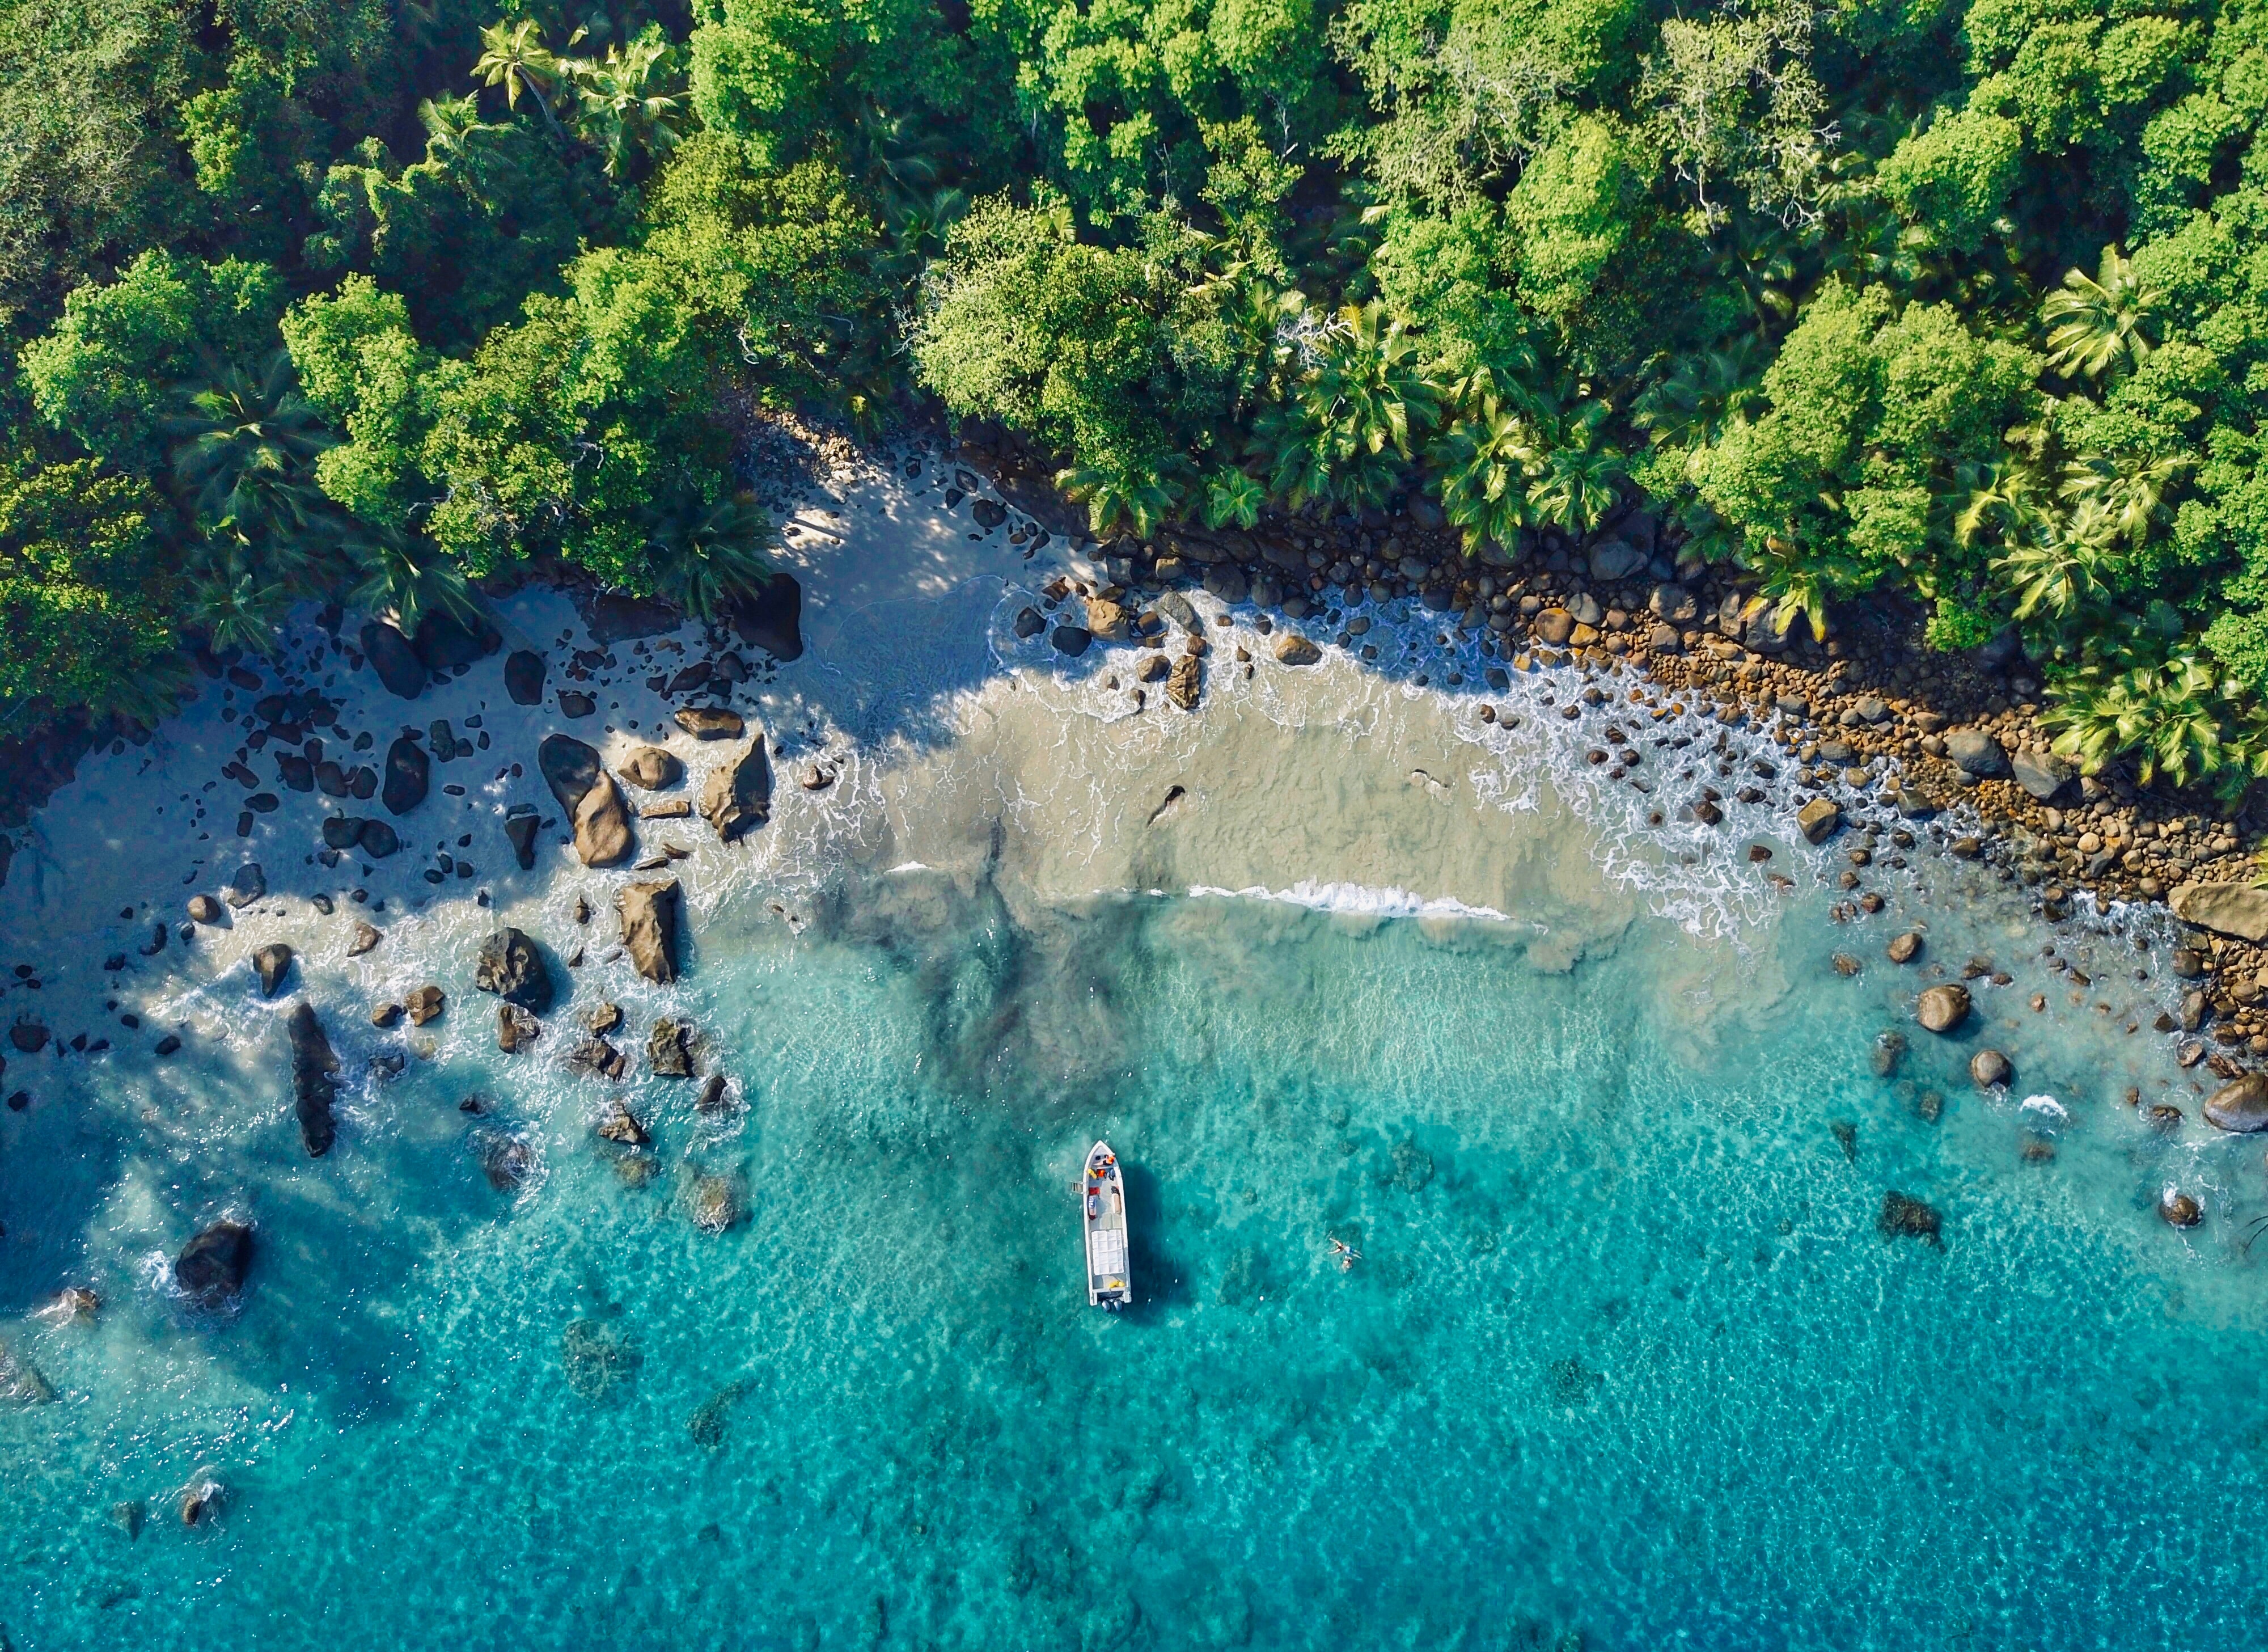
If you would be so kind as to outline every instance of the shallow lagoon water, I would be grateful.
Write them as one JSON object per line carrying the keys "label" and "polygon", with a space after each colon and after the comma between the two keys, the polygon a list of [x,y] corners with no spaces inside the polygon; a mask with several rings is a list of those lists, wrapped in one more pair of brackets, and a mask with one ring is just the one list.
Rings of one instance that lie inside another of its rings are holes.
{"label": "shallow lagoon water", "polygon": [[[483,910],[391,867],[387,946],[352,961],[290,854],[267,851],[276,896],[180,961],[121,977],[151,1026],[187,1023],[191,1047],[169,1065],[136,1048],[11,1066],[39,1099],[0,1118],[0,1339],[55,1385],[58,1403],[0,1413],[0,1628],[18,1652],[160,1640],[267,1648],[445,1644],[523,1648],[2080,1648],[2261,1640],[2268,1604],[2245,1538],[2265,1512],[2258,1144],[2211,1134],[2151,1017],[2172,998],[2163,937],[2123,916],[2053,936],[2088,986],[2043,967],[2043,931],[1984,869],[1916,853],[1878,919],[1831,922],[1840,844],[1815,852],[1743,807],[1719,834],[1644,825],[1647,800],[1583,763],[1608,707],[1565,722],[1534,681],[1497,698],[1520,726],[1345,662],[1242,678],[1220,637],[1203,718],[1129,717],[1103,656],[1072,667],[1007,640],[1019,590],[939,572],[915,600],[870,564],[864,589],[813,585],[817,659],[762,702],[770,728],[841,766],[828,793],[789,792],[761,842],[682,861],[693,923],[681,984],[651,988],[605,958],[571,972],[536,1053],[504,1058],[468,975],[472,940],[503,917],[563,955],[578,892],[603,910],[609,880],[550,858]],[[109,990],[92,962],[134,934],[111,919],[136,756],[92,761],[6,915],[51,932],[50,1000]],[[625,1088],[656,1140],[633,1169],[591,1130],[608,1089],[556,1064],[583,1007],[619,999],[633,1051],[659,1013],[692,1019],[741,1106],[704,1120],[688,1084],[640,1076]],[[285,934],[349,1070],[334,1153],[304,1157],[284,1086],[279,1000],[255,997],[244,955]],[[1098,1134],[1130,1165],[1140,1304],[1116,1318],[1085,1307],[1071,1177]],[[240,1306],[196,1314],[167,1290],[167,1259],[198,1224],[247,1217],[261,1248]],[[381,1083],[361,1007],[434,977],[452,993],[431,1055]],[[2010,973],[1954,1041],[1911,1027],[1914,987],[1980,955]],[[426,707],[528,743],[476,674]],[[1879,1234],[1889,1189],[1945,1212],[1940,1248]],[[516,1192],[490,1187],[480,1155],[500,1134],[525,1141],[534,1171]],[[697,1179],[723,1177],[746,1217],[712,1235],[689,1217]],[[173,1495],[202,1472],[227,1487],[217,1521],[184,1530]],[[30,1312],[66,1283],[102,1294],[94,1323],[52,1325]],[[1965,1062],[1989,1042],[2016,1062],[2011,1095],[1977,1093]],[[2177,1235],[2152,1209],[2169,1183],[2202,1198],[2206,1222]],[[915,661],[896,681],[854,660],[860,626]],[[2162,1139],[2122,1098],[2131,1086],[2191,1116]],[[1886,940],[1914,922],[1930,935],[1920,971],[1887,964]],[[160,741],[226,749],[203,705]],[[1879,1074],[1877,1036],[1903,1028],[1912,1047]],[[261,830],[312,836],[291,800]]]}
{"label": "shallow lagoon water", "polygon": [[[2257,1272],[2216,1224],[2186,1243],[2148,1212],[2149,1168],[2093,1051],[2016,1051],[2073,1113],[2056,1164],[2021,1161],[2019,1107],[1969,1093],[1938,1051],[1909,1060],[1953,1099],[1934,1127],[1866,1065],[1890,985],[1821,970],[1824,923],[1775,930],[1796,985],[1761,1007],[1680,1001],[1697,940],[1658,919],[1541,966],[1505,927],[1358,919],[1248,900],[1110,899],[1019,924],[991,893],[903,874],[793,937],[778,926],[711,947],[694,999],[710,1034],[744,1053],[746,1109],[721,1127],[649,1079],[660,1174],[634,1188],[589,1138],[587,1104],[537,1068],[459,1059],[367,1094],[352,1110],[352,1152],[308,1165],[243,1117],[281,1110],[259,1078],[192,1102],[175,1137],[131,1141],[98,1110],[77,1124],[76,1174],[27,1175],[65,1142],[25,1143],[5,1169],[13,1223],[83,1220],[104,1320],[14,1335],[67,1398],[7,1417],[6,1629],[18,1648],[85,1646],[190,1630],[210,1644],[627,1646],[1808,1646],[2149,1644],[2257,1629],[2268,1600],[2236,1535],[2262,1510]],[[1069,1180],[1097,1133],[1132,1166],[1142,1305],[1118,1318],[1084,1307]],[[151,1283],[180,1210],[250,1213],[265,1247],[239,1313],[188,1316]],[[542,1170],[516,1198],[482,1179],[471,1138],[495,1127],[526,1132]],[[682,1202],[696,1169],[742,1179],[749,1220],[721,1236],[696,1231]],[[1947,1210],[1942,1250],[1880,1237],[1874,1218],[1892,1185]],[[230,1487],[217,1526],[180,1530],[166,1495],[205,1466]],[[107,1511],[145,1498],[150,1525],[129,1541]]]}

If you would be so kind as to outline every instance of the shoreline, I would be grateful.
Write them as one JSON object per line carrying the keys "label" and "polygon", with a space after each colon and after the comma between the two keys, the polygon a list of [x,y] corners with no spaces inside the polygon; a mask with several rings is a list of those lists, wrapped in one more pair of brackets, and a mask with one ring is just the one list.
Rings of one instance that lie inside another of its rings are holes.
{"label": "shoreline", "polygon": [[[339,720],[320,732],[260,721],[254,690],[224,677],[143,749],[144,767],[165,759],[243,776],[305,736],[345,741],[374,764],[396,723],[431,755],[436,800],[472,830],[444,826],[423,877],[308,835],[316,853],[270,855],[266,881],[281,898],[244,902],[241,933],[181,922],[189,888],[225,894],[238,857],[218,814],[178,896],[118,886],[72,897],[93,918],[117,907],[96,955],[129,931],[169,933],[144,967],[127,947],[104,959],[108,978],[78,974],[79,1023],[54,1028],[54,1044],[98,1053],[108,1039],[92,999],[151,968],[172,975],[192,947],[224,976],[251,962],[257,944],[282,940],[378,1000],[399,999],[423,981],[393,977],[383,951],[365,959],[347,948],[350,920],[439,929],[420,947],[457,962],[498,921],[579,931],[571,905],[599,911],[593,942],[611,923],[612,876],[578,865],[533,762],[537,736],[549,728],[595,741],[609,771],[657,737],[689,772],[681,785],[628,788],[640,869],[682,881],[688,946],[737,898],[761,894],[751,921],[796,920],[796,903],[772,891],[790,871],[781,856],[814,854],[880,871],[909,861],[989,876],[980,842],[998,808],[1027,810],[1025,875],[1041,898],[1083,900],[1110,891],[1263,896],[1421,921],[1535,921],[1505,890],[1530,852],[1487,822],[1506,810],[1533,809],[1539,783],[1555,791],[1576,782],[1624,800],[1619,811],[1577,811],[1593,836],[1580,867],[1568,867],[1554,897],[1568,935],[1551,943],[1580,957],[1585,935],[1612,933],[1646,905],[1696,932],[1766,919],[1778,897],[1797,892],[1786,871],[1839,884],[1836,921],[1880,912],[1930,837],[1958,859],[1970,839],[1897,808],[1915,713],[1905,704],[1850,733],[1848,772],[1821,777],[1817,719],[1858,700],[1846,669],[1808,676],[1753,653],[1705,662],[1696,654],[1609,653],[1605,630],[1580,653],[1534,639],[1550,625],[1540,599],[1580,604],[1584,582],[1539,569],[1541,590],[1504,594],[1540,600],[1527,625],[1486,657],[1452,615],[1389,592],[1323,633],[1322,673],[1258,655],[1321,631],[1329,609],[1298,616],[1228,603],[1186,564],[1178,581],[1113,585],[1109,548],[1062,541],[980,489],[961,488],[970,452],[928,450],[917,484],[904,473],[918,449],[832,461],[836,493],[806,496],[785,559],[808,584],[804,662],[770,663],[715,627],[665,625],[656,614],[608,638],[587,636],[565,593],[525,590],[497,612],[505,633],[491,655],[438,672],[418,701],[395,703],[345,641],[317,626],[294,631],[296,675],[258,680],[258,704],[337,692]],[[1266,786],[1359,762],[1378,801],[1351,817],[1329,794],[1303,805],[1322,823],[1306,840],[1256,852],[1252,797],[1182,828],[1179,878],[1160,877],[1157,835],[1137,832],[1176,806],[1101,778],[1050,813],[984,791],[942,808],[924,789],[966,749],[1005,774],[1094,770],[1125,750],[1197,765],[1174,783],[1232,799],[1256,780],[1254,753],[1275,763]],[[701,741],[664,720],[658,734],[638,726],[688,699],[738,707],[765,734],[772,770],[774,822],[732,849],[694,811],[700,768],[738,742]],[[1115,588],[1130,627],[1160,618],[1156,634],[1068,658],[1051,625],[1091,619]],[[547,654],[551,691],[533,707],[494,690],[497,665],[525,646]],[[1395,801],[1388,793],[1446,802],[1485,755],[1503,776],[1524,776],[1525,800],[1484,787],[1447,811]],[[304,805],[258,774],[270,811],[239,815],[239,837],[273,840]],[[1418,719],[1401,719],[1390,749],[1342,740],[1351,715],[1375,725],[1383,707],[1423,699]],[[499,873],[497,829],[537,811],[533,864]],[[1008,737],[998,712],[1025,686],[1053,680],[1071,695],[1053,712],[1035,704]],[[1169,660],[1198,660],[1189,677],[1211,725],[1170,704]],[[2042,911],[2058,885],[2033,883],[2042,940],[2088,903],[2066,896],[2060,920]],[[1833,802],[1834,827],[1808,844],[1796,817],[1808,801]],[[4,1020],[63,1001],[6,982]],[[1977,844],[1977,856],[2007,886],[2024,881],[2000,845]],[[1315,719],[1317,746],[1303,757],[1284,746],[1281,729]],[[429,805],[399,820],[405,840],[441,825]],[[1989,804],[2006,782],[1958,788],[1948,804]],[[2258,1036],[2248,1017],[2205,1008],[2217,1030]],[[1304,684],[1297,712],[1276,707],[1271,684]],[[208,998],[203,982],[157,995],[176,1005]],[[1239,742],[1222,718],[1249,718],[1260,743]],[[589,703],[579,714],[554,712],[560,690]],[[1225,744],[1208,758],[1196,730],[1214,726]],[[333,812],[380,817],[364,804],[323,804]],[[375,904],[351,900],[354,865]],[[209,1014],[172,1035],[222,1029]],[[1787,704],[1791,684],[1811,689],[1800,712]],[[1024,744],[984,756],[985,741],[1012,737]],[[1766,779],[1751,751],[1778,751]],[[1051,624],[1032,631],[1023,618],[1035,606]],[[136,758],[94,754],[104,772]],[[2106,903],[2102,927],[2132,927]],[[56,875],[26,859],[16,876]],[[99,853],[76,863],[77,874],[103,863]]]}
{"label": "shoreline", "polygon": [[[1955,854],[1984,861],[2003,881],[2036,891],[2035,911],[2049,926],[2070,918],[2082,893],[2102,910],[2114,903],[2157,906],[2196,933],[2194,979],[2204,983],[2209,1018],[2255,1057],[2268,1057],[2268,893],[2250,889],[2268,839],[2242,828],[2242,808],[2133,783],[2121,763],[2092,778],[2054,753],[2036,723],[2039,688],[2018,651],[1976,651],[1987,658],[1935,654],[1918,644],[1918,616],[1873,610],[1822,645],[1800,625],[1791,640],[1746,612],[1747,589],[1718,568],[1683,569],[1654,546],[1657,530],[1641,506],[1618,513],[1586,549],[1550,535],[1518,562],[1498,555],[1469,559],[1427,501],[1424,519],[1366,511],[1356,526],[1296,521],[1247,534],[1167,526],[1145,543],[1123,538],[1099,550],[1099,579],[1080,595],[1119,604],[1199,586],[1226,595],[1245,591],[1305,637],[1358,649],[1390,605],[1436,629],[1447,686],[1508,687],[1508,677],[1580,663],[1595,672],[1628,670],[1654,689],[1705,698],[1728,728],[1773,718],[1772,734],[1811,782],[1794,802],[1889,793],[1908,820],[1928,819],[1966,804],[1977,827],[1949,840]],[[1002,491],[1029,509],[1053,489],[1015,442],[978,435],[961,444],[961,459],[998,472]],[[1053,520],[1064,521],[1073,507],[1055,499]]]}

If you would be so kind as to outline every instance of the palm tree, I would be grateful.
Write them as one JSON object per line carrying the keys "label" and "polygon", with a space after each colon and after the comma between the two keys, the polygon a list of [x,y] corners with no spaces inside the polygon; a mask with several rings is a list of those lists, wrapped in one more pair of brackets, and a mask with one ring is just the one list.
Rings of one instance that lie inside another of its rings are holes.
{"label": "palm tree", "polygon": [[1260,483],[1243,470],[1224,465],[1208,483],[1205,517],[1209,527],[1219,528],[1232,521],[1248,532],[1256,527],[1267,493]]}
{"label": "palm tree", "polygon": [[[497,21],[481,33],[482,53],[474,66],[473,74],[482,86],[504,88],[508,107],[515,110],[523,91],[531,97],[546,122],[563,140],[567,136],[544,93],[546,86],[556,86],[563,72],[560,58],[542,43],[541,24],[523,18],[516,22]],[[571,47],[582,39],[585,32],[578,28],[567,42]]]}
{"label": "palm tree", "polygon": [[2105,589],[2102,573],[2114,536],[2109,521],[2098,507],[2088,507],[2039,542],[2015,544],[1992,561],[1993,569],[2011,579],[2019,598],[2013,617],[2022,623],[2043,609],[2058,620],[2066,619]]}
{"label": "palm tree", "polygon": [[2166,491],[2178,474],[2195,461],[2191,456],[2130,451],[2116,454],[2086,453],[2066,468],[2058,494],[2080,507],[2095,506],[2109,519],[2113,533],[2139,547],[2163,508]]}
{"label": "palm tree", "polygon": [[1632,407],[1633,419],[1657,443],[1703,446],[1712,441],[1726,427],[1760,409],[1762,402],[1761,376],[1765,364],[1763,343],[1755,333],[1739,336],[1729,347],[1679,358],[1669,373],[1640,395]]}
{"label": "palm tree", "polygon": [[405,635],[414,636],[430,616],[443,613],[476,630],[481,616],[462,568],[453,557],[431,542],[390,527],[368,527],[359,525],[343,546],[361,575],[348,593],[347,601],[367,614],[393,613]]}
{"label": "palm tree", "polygon": [[1475,417],[1457,420],[1434,443],[1428,452],[1446,518],[1462,531],[1467,555],[1476,554],[1488,540],[1509,547],[1520,529],[1535,520],[1528,490],[1546,472],[1549,459],[1534,427],[1527,418],[1490,399]]}
{"label": "palm tree", "polygon": [[2048,329],[2049,365],[2065,377],[2116,378],[2139,366],[2153,349],[2144,326],[2162,299],[2157,290],[2145,286],[2114,244],[2104,247],[2096,277],[2090,277],[2076,268],[2067,271],[2062,285],[2048,296],[2041,306],[2041,319]]}
{"label": "palm tree", "polygon": [[578,133],[601,151],[608,176],[620,178],[632,161],[657,157],[676,145],[687,113],[681,93],[659,90],[659,80],[674,64],[674,49],[658,33],[649,33],[625,47],[611,45],[603,59],[560,60],[559,69],[570,78],[581,102],[577,120]]}
{"label": "palm tree", "polygon": [[205,631],[214,649],[239,647],[272,658],[279,649],[277,629],[292,602],[291,592],[280,582],[261,583],[235,556],[225,556],[216,565],[192,578],[186,611],[188,622]]}
{"label": "palm tree", "polygon": [[1952,522],[1956,541],[1970,547],[1992,535],[2012,543],[2043,528],[2053,520],[2054,507],[2047,494],[2044,474],[2038,464],[2018,455],[1981,465],[1971,463],[1956,467],[1955,476],[1963,500]]}
{"label": "palm tree", "polygon": [[1182,498],[1180,474],[1189,462],[1177,454],[1161,462],[1149,463],[1107,456],[1057,472],[1055,482],[1070,498],[1086,504],[1091,530],[1101,539],[1123,526],[1138,538],[1147,538],[1180,507]]}
{"label": "palm tree", "polygon": [[195,515],[212,535],[233,535],[269,550],[272,561],[286,566],[306,559],[307,531],[328,513],[324,499],[312,481],[311,463],[337,439],[300,392],[288,353],[279,349],[269,358],[256,378],[238,363],[221,367],[206,381],[179,391],[184,410],[169,424],[177,439],[172,458],[176,482]]}
{"label": "palm tree", "polygon": [[2112,757],[2129,752],[2136,753],[2139,778],[2146,785],[2162,773],[2178,787],[2213,771],[2228,760],[2215,702],[2219,684],[2211,667],[2193,654],[2177,654],[2161,661],[2125,653],[2106,663],[2088,667],[2054,688],[2057,702],[2040,721],[2055,733],[2052,749],[2080,760],[2083,771],[2093,774]]}
{"label": "palm tree", "polygon": [[1578,534],[1588,533],[1620,500],[1618,483],[1628,468],[1625,456],[1602,441],[1602,431],[1611,410],[1605,402],[1592,400],[1568,417],[1551,420],[1545,432],[1547,451],[1543,471],[1528,489],[1528,499],[1541,520]]}
{"label": "palm tree", "polygon": [[1343,307],[1325,328],[1314,368],[1297,385],[1290,402],[1267,410],[1255,427],[1263,450],[1271,452],[1270,490],[1296,508],[1312,499],[1336,499],[1364,505],[1381,504],[1412,452],[1412,441],[1437,416],[1440,398],[1418,365],[1417,343],[1402,321],[1388,317],[1382,301]]}
{"label": "palm tree", "polygon": [[648,525],[645,555],[655,593],[696,617],[711,620],[762,589],[775,571],[768,553],[778,543],[770,517],[747,494],[711,501],[685,489],[657,508]]}

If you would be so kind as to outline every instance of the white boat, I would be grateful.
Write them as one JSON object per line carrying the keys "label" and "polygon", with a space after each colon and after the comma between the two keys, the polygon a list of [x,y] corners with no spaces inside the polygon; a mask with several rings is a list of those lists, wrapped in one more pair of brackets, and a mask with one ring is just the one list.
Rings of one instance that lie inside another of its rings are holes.
{"label": "white boat", "polygon": [[1118,1162],[1106,1142],[1097,1140],[1088,1154],[1081,1192],[1089,1303],[1115,1310],[1124,1308],[1131,1300],[1123,1178]]}

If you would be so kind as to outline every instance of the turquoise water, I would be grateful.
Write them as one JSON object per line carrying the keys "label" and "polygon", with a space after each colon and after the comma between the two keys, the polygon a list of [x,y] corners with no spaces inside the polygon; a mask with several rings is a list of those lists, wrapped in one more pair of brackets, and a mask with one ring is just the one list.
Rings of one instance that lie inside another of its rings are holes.
{"label": "turquoise water", "polygon": [[[1375,921],[1234,899],[1110,899],[1012,918],[1002,899],[915,872],[843,890],[808,926],[718,924],[676,996],[740,1080],[741,1109],[703,1120],[688,1086],[637,1080],[656,1145],[636,1169],[591,1132],[600,1088],[535,1059],[460,1054],[378,1084],[358,1075],[369,1035],[334,1021],[350,1073],[339,1149],[316,1163],[299,1155],[272,1060],[67,1066],[4,1138],[4,1336],[62,1399],[1,1415],[0,1625],[17,1651],[124,1644],[587,1648],[2093,1647],[2261,1643],[2268,1600],[2248,1538],[2267,1508],[2259,1271],[2242,1238],[2268,1202],[2255,1146],[2145,1132],[2118,1094],[2131,1078],[2195,1109],[2156,1039],[2121,1032],[2146,955],[2110,937],[2088,953],[2116,1015],[2066,1006],[2036,940],[1951,882],[1931,908],[1933,959],[1996,944],[2019,978],[1979,1000],[2021,1073],[2015,1098],[1979,1095],[1961,1071],[1973,1042],[1914,1048],[1889,1077],[1871,1058],[1914,984],[1879,962],[1889,928],[1835,926],[1809,895],[1737,953],[1650,918],[1566,949],[1532,949],[1519,926]],[[1084,1306],[1070,1178],[1098,1134],[1130,1163],[1142,1304],[1117,1318]],[[163,1263],[195,1224],[227,1210],[251,1216],[261,1246],[239,1310],[199,1316],[168,1298]],[[1888,1188],[1945,1211],[1941,1250],[1876,1232]],[[495,1132],[524,1138],[538,1168],[515,1193],[490,1187],[479,1155]],[[93,1324],[50,1326],[20,1316],[73,1280],[106,1299]],[[696,1177],[725,1177],[746,1219],[713,1235],[688,1217]],[[2151,1213],[2166,1179],[2205,1194],[2207,1224],[2176,1235]],[[218,1520],[184,1530],[173,1493],[202,1471],[226,1486]],[[1852,981],[1826,966],[1846,946],[1874,961]],[[138,1538],[112,1510],[146,1505]]]}

